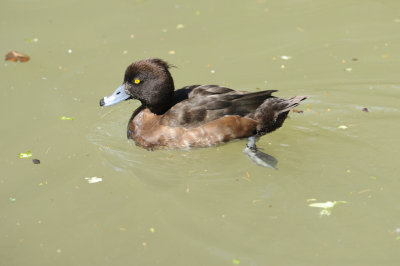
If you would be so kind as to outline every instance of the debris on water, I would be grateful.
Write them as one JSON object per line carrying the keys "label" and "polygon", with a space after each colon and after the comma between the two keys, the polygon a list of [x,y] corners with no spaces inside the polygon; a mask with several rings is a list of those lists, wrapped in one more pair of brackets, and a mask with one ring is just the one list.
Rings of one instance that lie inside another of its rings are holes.
{"label": "debris on water", "polygon": [[184,27],[184,25],[182,24],[178,24],[176,27],[176,29],[183,29]]}
{"label": "debris on water", "polygon": [[68,49],[68,53],[71,54],[72,53],[72,49]]}
{"label": "debris on water", "polygon": [[121,231],[125,231],[128,230],[124,227],[120,227],[119,230]]}
{"label": "debris on water", "polygon": [[365,192],[369,192],[372,190],[369,189],[366,189],[359,191],[358,194],[367,193]]}
{"label": "debris on water", "polygon": [[27,158],[32,157],[32,154],[30,150],[29,150],[25,153],[19,153],[18,156],[20,158]]}
{"label": "debris on water", "polygon": [[350,60],[354,61],[358,61],[360,59],[356,58],[353,58]]}
{"label": "debris on water", "polygon": [[38,159],[32,159],[33,164],[40,164],[40,160]]}
{"label": "debris on water", "polygon": [[102,178],[100,178],[95,176],[93,177],[85,177],[85,179],[89,182],[87,183],[92,184],[97,183],[102,181]]}
{"label": "debris on water", "polygon": [[365,112],[369,112],[368,108],[364,107],[365,108],[360,109]]}
{"label": "debris on water", "polygon": [[305,112],[301,110],[292,109],[292,112],[301,114]]}
{"label": "debris on water", "polygon": [[26,62],[30,60],[30,58],[29,56],[22,53],[16,52],[17,51],[12,51],[5,55],[5,59],[6,61],[21,62]]}
{"label": "debris on water", "polygon": [[59,119],[62,120],[69,120],[70,121],[76,119],[72,117],[62,116],[60,116]]}
{"label": "debris on water", "polygon": [[348,127],[344,125],[341,125],[336,128],[340,129],[347,129]]}
{"label": "debris on water", "polygon": [[149,231],[152,233],[156,232],[154,231],[156,230],[152,227],[148,229],[150,230]]}
{"label": "debris on water", "polygon": [[200,11],[196,11],[195,13],[198,17],[200,15]]}
{"label": "debris on water", "polygon": [[311,198],[306,200],[308,202],[312,202],[318,200],[314,198]]}
{"label": "debris on water", "polygon": [[345,201],[326,201],[328,202],[312,203],[308,205],[311,207],[323,208],[322,209],[320,212],[320,216],[330,216],[332,212],[334,207],[339,204],[343,204],[348,203]]}
{"label": "debris on water", "polygon": [[48,183],[47,179],[46,181],[42,182],[39,183],[39,186],[43,186],[48,184]]}
{"label": "debris on water", "polygon": [[345,68],[346,73],[347,72],[350,72],[354,69],[350,68]]}
{"label": "debris on water", "polygon": [[281,58],[283,60],[288,60],[292,59],[292,57],[287,55],[282,55]]}
{"label": "debris on water", "polygon": [[249,172],[246,171],[246,175],[248,179],[250,179],[250,175]]}
{"label": "debris on water", "polygon": [[130,38],[133,39],[135,37],[134,34],[130,34]]}
{"label": "debris on water", "polygon": [[172,50],[168,52],[168,54],[173,55],[176,53],[174,50]]}
{"label": "debris on water", "polygon": [[370,176],[369,179],[372,180],[377,180],[377,177],[374,176]]}
{"label": "debris on water", "polygon": [[215,70],[211,70],[211,74],[215,74]]}
{"label": "debris on water", "polygon": [[9,198],[10,203],[11,202],[15,202],[16,200],[16,198],[10,197]]}
{"label": "debris on water", "polygon": [[236,265],[240,264],[240,260],[236,259],[234,259],[233,258],[232,263]]}
{"label": "debris on water", "polygon": [[25,42],[31,43],[32,42],[37,42],[40,40],[37,38],[33,38],[31,39],[27,38],[26,37]]}

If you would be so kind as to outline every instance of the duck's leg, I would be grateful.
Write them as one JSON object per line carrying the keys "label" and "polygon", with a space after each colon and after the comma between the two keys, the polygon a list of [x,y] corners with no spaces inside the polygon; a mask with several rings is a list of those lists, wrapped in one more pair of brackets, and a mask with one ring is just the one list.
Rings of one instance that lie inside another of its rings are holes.
{"label": "duck's leg", "polygon": [[278,162],[278,160],[272,156],[262,152],[257,149],[256,142],[257,140],[255,136],[253,136],[248,138],[248,142],[245,149],[243,151],[251,161],[258,165],[275,169],[277,169],[276,166]]}

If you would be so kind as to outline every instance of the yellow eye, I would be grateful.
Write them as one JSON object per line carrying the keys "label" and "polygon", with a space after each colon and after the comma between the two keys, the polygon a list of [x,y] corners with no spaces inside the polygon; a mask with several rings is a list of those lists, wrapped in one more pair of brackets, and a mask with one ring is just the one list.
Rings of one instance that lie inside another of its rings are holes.
{"label": "yellow eye", "polygon": [[135,84],[139,84],[141,81],[139,79],[135,79],[134,82]]}

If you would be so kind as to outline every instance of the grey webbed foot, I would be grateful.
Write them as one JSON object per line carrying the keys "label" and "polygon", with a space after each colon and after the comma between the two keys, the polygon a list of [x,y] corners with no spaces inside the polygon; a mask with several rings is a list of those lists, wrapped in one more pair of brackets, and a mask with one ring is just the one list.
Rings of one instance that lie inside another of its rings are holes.
{"label": "grey webbed foot", "polygon": [[276,164],[277,166],[278,160],[272,156],[260,151],[257,147],[255,143],[256,142],[256,138],[254,137],[250,137],[245,149],[243,151],[252,162],[260,166],[267,167],[275,169],[277,169]]}

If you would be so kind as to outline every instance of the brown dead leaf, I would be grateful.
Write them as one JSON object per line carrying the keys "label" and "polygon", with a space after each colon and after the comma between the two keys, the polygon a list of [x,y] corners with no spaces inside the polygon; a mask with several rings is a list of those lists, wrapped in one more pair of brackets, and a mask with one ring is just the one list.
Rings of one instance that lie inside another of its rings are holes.
{"label": "brown dead leaf", "polygon": [[30,58],[29,56],[15,51],[12,51],[7,54],[6,53],[5,60],[7,61],[22,62],[26,62],[30,60]]}
{"label": "brown dead leaf", "polygon": [[300,110],[292,109],[292,112],[301,114],[305,111]]}

